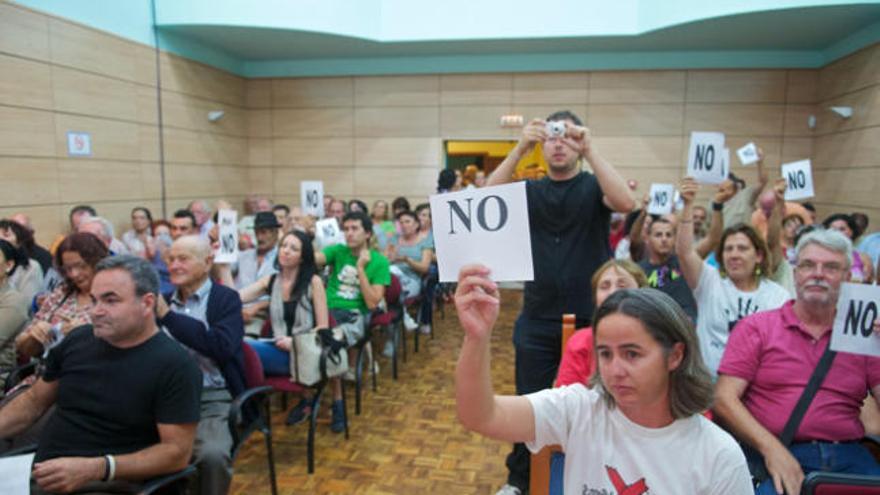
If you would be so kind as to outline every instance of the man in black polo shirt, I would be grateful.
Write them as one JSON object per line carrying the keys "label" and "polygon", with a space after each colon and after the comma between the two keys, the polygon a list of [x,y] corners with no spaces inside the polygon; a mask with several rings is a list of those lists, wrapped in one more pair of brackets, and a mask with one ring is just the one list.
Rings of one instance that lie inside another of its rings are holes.
{"label": "man in black polo shirt", "polygon": [[[523,308],[515,324],[514,335],[517,394],[523,395],[551,387],[556,375],[561,353],[561,316],[566,313],[575,313],[579,327],[590,325],[593,309],[590,280],[595,270],[611,256],[609,241],[609,224],[611,211],[629,212],[635,206],[626,182],[610,163],[600,156],[592,144],[590,132],[578,117],[567,111],[559,111],[544,120],[535,119],[525,126],[522,136],[514,149],[491,175],[487,181],[489,186],[510,182],[517,163],[539,143],[548,166],[548,175],[543,179],[527,182],[526,186],[535,281],[526,283]],[[508,483],[499,491],[498,495],[517,495],[527,491],[529,480],[529,453],[523,444],[516,444],[507,460],[509,472]],[[581,159],[589,162],[593,173],[580,171]]]}
{"label": "man in black polo shirt", "polygon": [[83,491],[106,492],[125,485],[127,481],[138,481],[178,471],[189,463],[198,419],[201,387],[201,372],[183,348],[158,329],[155,323],[155,306],[158,290],[158,276],[148,261],[133,256],[122,255],[101,260],[90,290],[95,304],[91,314],[93,324],[75,328],[49,353],[44,374],[33,386],[0,410],[0,438],[15,436],[35,421],[53,404],[57,406],[41,434],[34,461],[32,493]]}

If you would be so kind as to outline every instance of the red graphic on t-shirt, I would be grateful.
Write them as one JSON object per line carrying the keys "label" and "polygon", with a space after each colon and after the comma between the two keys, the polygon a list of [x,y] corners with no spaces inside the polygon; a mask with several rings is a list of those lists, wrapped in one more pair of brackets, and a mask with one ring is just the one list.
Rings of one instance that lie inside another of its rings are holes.
{"label": "red graphic on t-shirt", "polygon": [[644,478],[640,479],[631,485],[627,485],[616,469],[606,465],[606,470],[611,481],[618,495],[642,495],[648,492],[648,488]]}

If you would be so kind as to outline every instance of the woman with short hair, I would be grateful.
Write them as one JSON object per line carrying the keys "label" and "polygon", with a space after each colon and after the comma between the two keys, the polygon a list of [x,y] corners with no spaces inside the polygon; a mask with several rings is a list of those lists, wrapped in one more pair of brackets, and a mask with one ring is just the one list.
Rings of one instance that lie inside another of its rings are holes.
{"label": "woman with short hair", "polygon": [[711,378],[700,357],[691,322],[672,298],[654,289],[624,290],[614,293],[595,311],[593,322],[597,367],[589,388],[580,383],[521,396],[494,396],[490,376],[490,335],[500,307],[498,286],[490,280],[488,268],[472,265],[460,271],[455,299],[458,314],[465,336],[456,371],[456,397],[459,419],[466,428],[504,442],[524,442],[533,453],[548,445],[560,444],[565,452],[564,493],[642,493],[649,489],[652,493],[731,495],[751,493],[751,481],[744,455],[733,438],[700,414],[711,405],[713,391]]}
{"label": "woman with short hair", "polygon": [[[874,268],[870,256],[854,249],[852,263],[850,270],[850,282],[857,283],[872,284],[874,280]],[[861,232],[855,220],[852,215],[838,213],[830,216],[821,223],[827,229],[831,229],[836,230],[844,234],[851,242],[860,236]]]}

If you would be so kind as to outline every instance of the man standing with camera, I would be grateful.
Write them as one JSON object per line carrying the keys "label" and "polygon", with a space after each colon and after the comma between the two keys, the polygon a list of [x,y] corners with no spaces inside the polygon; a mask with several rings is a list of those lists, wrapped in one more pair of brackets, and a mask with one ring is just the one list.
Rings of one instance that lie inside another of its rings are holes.
{"label": "man standing with camera", "polygon": [[[488,187],[510,182],[517,163],[533,149],[536,144],[541,143],[543,156],[548,165],[548,175],[542,179],[527,182],[526,186],[534,276],[534,280],[526,283],[522,310],[515,324],[513,339],[515,350],[516,393],[522,395],[551,387],[556,376],[561,354],[561,320],[564,313],[575,313],[578,327],[589,326],[593,310],[590,280],[595,270],[612,255],[608,242],[611,211],[629,212],[635,205],[625,180],[610,163],[600,156],[593,145],[590,132],[576,115],[568,111],[558,111],[545,120],[534,119],[525,126],[519,142],[487,180]],[[529,492],[529,454],[524,444],[515,444],[506,461],[509,470],[508,481],[496,495],[518,495]],[[593,173],[581,171],[580,162],[583,158],[589,163]]]}

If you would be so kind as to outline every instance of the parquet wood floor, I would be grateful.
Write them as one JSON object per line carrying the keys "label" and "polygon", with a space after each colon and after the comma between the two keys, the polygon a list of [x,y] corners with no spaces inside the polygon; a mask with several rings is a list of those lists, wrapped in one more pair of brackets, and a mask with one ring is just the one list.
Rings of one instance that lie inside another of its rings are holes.
{"label": "parquet wood floor", "polygon": [[[447,305],[444,319],[435,314],[435,339],[421,339],[419,354],[412,353],[412,339],[408,338],[409,360],[400,367],[399,381],[392,381],[389,360],[379,358],[381,368],[377,392],[364,391],[362,415],[354,416],[353,386],[348,387],[350,437],[349,441],[329,430],[329,402],[325,401],[315,443],[316,467],[314,475],[307,474],[306,459],[307,424],[285,427],[286,413],[276,404],[273,408],[273,432],[278,485],[280,494],[367,494],[371,495],[414,494],[493,494],[506,480],[505,458],[510,448],[509,444],[490,440],[464,430],[456,419],[454,397],[454,369],[462,337],[452,305]],[[501,314],[492,338],[492,374],[496,393],[514,393],[514,355],[511,340],[513,323],[521,305],[521,291],[505,290],[502,294]],[[270,494],[264,441],[260,433],[255,433],[243,448],[237,460],[231,493],[245,495]]]}

